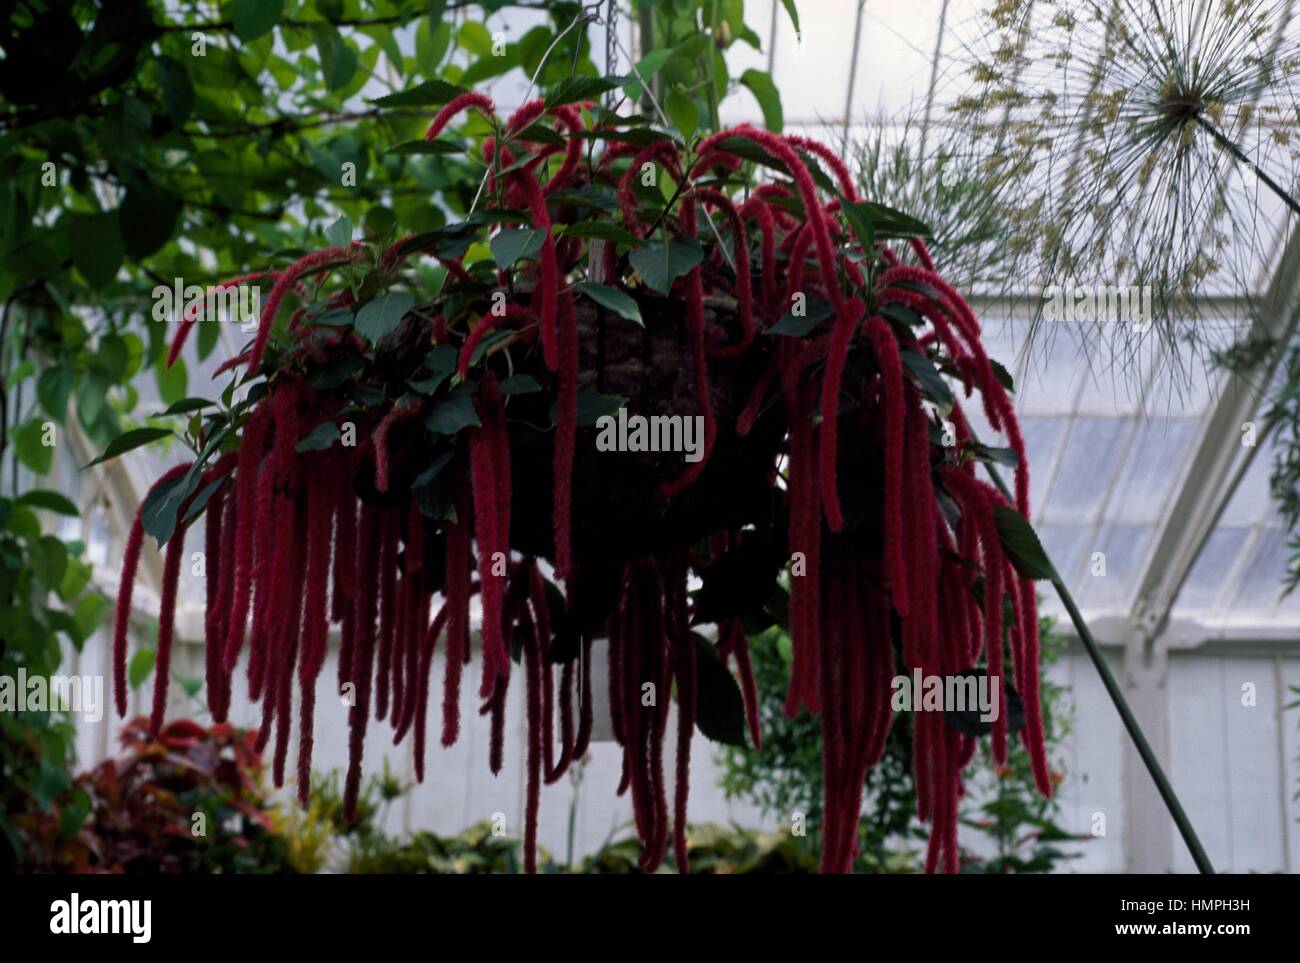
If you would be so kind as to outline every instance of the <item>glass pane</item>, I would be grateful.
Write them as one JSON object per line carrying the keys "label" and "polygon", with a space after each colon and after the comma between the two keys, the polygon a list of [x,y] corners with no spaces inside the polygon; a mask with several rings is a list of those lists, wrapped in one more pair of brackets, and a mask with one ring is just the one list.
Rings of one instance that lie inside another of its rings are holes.
{"label": "glass pane", "polygon": [[1245,611],[1271,612],[1281,598],[1287,560],[1291,553],[1287,548],[1288,534],[1280,529],[1267,529],[1262,531],[1250,549],[1250,558],[1241,575],[1231,606],[1232,614],[1239,614]]}
{"label": "glass pane", "polygon": [[1061,417],[1025,417],[1020,424],[1026,447],[1030,473],[1030,500],[1031,510],[1035,517],[1040,517],[1050,482],[1055,473],[1055,465],[1069,419]]}
{"label": "glass pane", "polygon": [[1249,529],[1221,527],[1215,530],[1208,539],[1200,555],[1192,568],[1174,607],[1174,611],[1179,614],[1187,612],[1204,612],[1212,610],[1222,593],[1225,581],[1249,533]]}
{"label": "glass pane", "polygon": [[1059,522],[1092,522],[1109,486],[1120,455],[1120,447],[1131,420],[1124,418],[1081,417],[1074,419],[1065,440],[1064,449],[1042,517]]}
{"label": "glass pane", "polygon": [[1159,520],[1177,479],[1188,447],[1194,443],[1199,425],[1197,419],[1185,418],[1140,418],[1123,471],[1118,480],[1112,503],[1107,510],[1107,521],[1155,523]]}
{"label": "glass pane", "polygon": [[[1080,601],[1087,608],[1117,611],[1127,610],[1138,589],[1138,582],[1142,574],[1141,567],[1153,527],[1147,526],[1114,526],[1101,531],[1094,544],[1088,547],[1082,571],[1078,576]],[[1100,559],[1095,553],[1102,553]]]}

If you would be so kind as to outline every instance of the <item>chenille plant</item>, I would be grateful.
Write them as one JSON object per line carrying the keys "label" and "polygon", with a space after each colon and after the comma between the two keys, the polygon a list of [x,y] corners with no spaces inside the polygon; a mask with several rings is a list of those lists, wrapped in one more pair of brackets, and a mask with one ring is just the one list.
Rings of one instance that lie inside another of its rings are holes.
{"label": "chenille plant", "polygon": [[[243,271],[232,282],[267,286],[256,335],[226,367],[235,378],[220,404],[203,405],[194,458],[164,473],[140,506],[124,563],[114,652],[119,712],[123,708],[130,588],[147,533],[166,547],[152,729],[162,726],[184,531],[202,519],[207,555],[207,700],[215,720],[229,714],[236,664],[247,653],[249,695],[263,706],[258,746],[274,744],[273,779],[283,784],[298,686],[298,796],[308,799],[316,691],[332,623],[340,634],[338,683],[347,701],[351,740],[344,809],[357,807],[366,734],[372,718],[413,739],[417,779],[423,779],[434,649],[445,646],[440,742],[457,741],[463,670],[472,655],[471,599],[479,597],[482,713],[490,718],[489,768],[502,768],[506,695],[519,663],[526,705],[524,869],[535,870],[539,793],[586,753],[592,730],[591,640],[609,638],[609,704],[647,871],[662,864],[670,841],[685,872],[689,755],[694,728],[721,740],[761,739],[746,628],[788,619],[793,647],[787,709],[819,713],[824,743],[823,870],[851,868],[866,770],[880,759],[891,727],[890,684],[897,665],[943,676],[967,670],[981,659],[1024,699],[1023,739],[1040,792],[1051,794],[1038,698],[1038,624],[1033,579],[1051,573],[1028,523],[1028,472],[1005,371],[985,355],[974,313],[931,262],[922,222],[860,196],[844,163],[816,140],[740,126],[699,137],[593,103],[625,80],[575,77],[502,119],[487,95],[434,81],[380,105],[439,104],[423,139],[398,148],[407,154],[460,150],[448,131],[475,137],[483,188],[462,221],[400,238],[381,232]],[[955,871],[961,772],[976,750],[976,737],[924,712],[915,719],[913,754],[919,816],[931,825],[926,868]],[[595,452],[594,417],[622,406],[701,418],[703,457],[683,467],[670,453]],[[995,455],[973,441],[958,395],[977,397],[1017,472],[1011,501],[976,477],[976,464]],[[671,691],[677,698],[675,793],[669,803],[663,761]],[[422,257],[446,271],[422,302],[411,292]],[[994,758],[1005,759],[1011,728],[1005,706],[990,734]],[[176,332],[173,355],[202,318],[194,314]],[[789,599],[777,587],[788,562]],[[1013,664],[1001,659],[1005,626]],[[694,627],[713,625],[716,645]]]}

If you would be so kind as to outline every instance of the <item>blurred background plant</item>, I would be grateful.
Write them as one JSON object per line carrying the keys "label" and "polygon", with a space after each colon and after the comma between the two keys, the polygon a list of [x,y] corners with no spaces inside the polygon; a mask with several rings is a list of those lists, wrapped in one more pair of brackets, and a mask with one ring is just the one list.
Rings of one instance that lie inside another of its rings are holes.
{"label": "blurred background plant", "polygon": [[124,753],[77,777],[53,802],[49,813],[37,809],[11,814],[26,843],[21,862],[10,868],[27,872],[158,873],[264,873],[289,871],[285,842],[270,822],[273,803],[263,779],[261,761],[253,746],[255,733],[238,731],[225,724],[206,728],[186,719],[167,724],[155,740],[148,737],[146,719],[136,719],[122,731]]}
{"label": "blurred background plant", "polygon": [[1024,192],[1022,163],[995,161],[981,153],[981,144],[963,126],[932,118],[924,105],[916,105],[900,117],[870,121],[864,130],[841,140],[840,150],[852,167],[865,198],[884,199],[928,225],[933,233],[926,243],[957,289],[995,297],[1013,297],[1014,282],[1023,270],[1021,261],[1033,253],[1033,230],[1042,204]]}
{"label": "blurred background plant", "polygon": [[[1290,134],[1300,105],[1300,48],[1288,32],[1293,10],[1289,0],[1191,4],[1178,0],[1005,0],[980,12],[986,30],[978,48],[969,48],[959,57],[973,81],[972,89],[950,106],[950,120],[968,131],[987,163],[1015,171],[1031,217],[1020,225],[1033,247],[1021,273],[1005,280],[1021,293],[1035,320],[1029,337],[1050,341],[1053,332],[1043,324],[1041,288],[1075,279],[1081,283],[1150,286],[1154,292],[1150,334],[1170,349],[1165,359],[1176,367],[1186,345],[1214,348],[1201,334],[1215,320],[1213,293],[1254,296],[1277,236],[1276,208],[1300,209],[1283,186],[1293,182],[1300,145]],[[1088,343],[1104,347],[1116,364],[1135,373],[1147,330],[1101,318],[1080,318],[1076,330]]]}

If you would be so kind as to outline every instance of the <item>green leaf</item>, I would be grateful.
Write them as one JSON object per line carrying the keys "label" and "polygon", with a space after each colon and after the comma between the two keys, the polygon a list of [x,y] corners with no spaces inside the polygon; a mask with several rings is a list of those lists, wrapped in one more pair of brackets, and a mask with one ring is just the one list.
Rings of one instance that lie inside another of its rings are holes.
{"label": "green leaf", "polygon": [[576,424],[581,427],[594,426],[601,417],[616,415],[618,411],[626,405],[628,399],[622,396],[601,394],[593,392],[579,392],[576,398]]}
{"label": "green leaf", "polygon": [[198,677],[190,677],[177,675],[176,678],[178,683],[186,694],[192,698],[198,694],[202,687],[203,683],[203,679]]}
{"label": "green leaf", "polygon": [[141,504],[140,517],[144,531],[156,539],[160,547],[170,539],[176,530],[180,507],[197,486],[200,475],[193,468],[188,472],[154,488]]}
{"label": "green leaf", "polygon": [[451,373],[456,370],[458,355],[457,349],[446,344],[435,348],[427,355],[422,369],[428,372],[428,376],[408,381],[408,385],[412,390],[425,395],[432,395]]}
{"label": "green leaf", "polygon": [[597,99],[606,93],[623,85],[627,78],[618,76],[600,78],[580,76],[567,78],[555,87],[545,98],[545,106],[548,110],[557,106],[581,101]]}
{"label": "green leaf", "polygon": [[149,187],[140,189],[135,188],[129,189],[121,206],[118,210],[118,223],[126,254],[139,261],[154,253],[166,244],[174,232],[181,209],[180,200],[173,193]]}
{"label": "green leaf", "polygon": [[637,302],[625,292],[609,285],[592,282],[583,282],[576,285],[577,289],[605,308],[615,312],[625,319],[632,321],[643,327],[645,326]]}
{"label": "green leaf", "polygon": [[73,517],[79,516],[79,511],[76,505],[65,496],[55,491],[43,490],[32,490],[24,493],[18,499],[18,504],[26,505],[33,508],[42,509]]}
{"label": "green leaf", "polygon": [[780,0],[793,25],[797,37],[801,36],[801,30],[795,0]]}
{"label": "green leaf", "polygon": [[91,566],[73,557],[69,562],[68,568],[59,586],[58,591],[59,596],[66,602],[70,601],[78,596],[88,585],[92,572]]}
{"label": "green leaf", "polygon": [[325,81],[327,90],[332,92],[347,86],[358,68],[358,58],[355,49],[343,39],[332,25],[322,23],[313,26],[312,30],[321,63],[322,75]]}
{"label": "green leaf", "polygon": [[444,435],[453,435],[465,428],[477,427],[481,424],[474,407],[471,393],[467,385],[461,385],[446,398],[436,404],[425,419],[426,426],[434,433]]}
{"label": "green leaf", "polygon": [[879,307],[878,312],[881,316],[891,323],[899,333],[910,333],[910,328],[924,324],[924,319],[914,308],[896,303],[890,303]]}
{"label": "green leaf", "polygon": [[76,386],[77,412],[83,427],[89,432],[93,433],[105,408],[107,394],[110,384],[105,374],[92,367]]}
{"label": "green leaf", "polygon": [[643,240],[638,236],[617,225],[602,221],[586,220],[563,226],[564,236],[591,238],[608,241],[633,247],[637,247],[643,245]]}
{"label": "green leaf", "polygon": [[188,525],[192,520],[200,515],[213,495],[224,485],[229,477],[228,472],[210,483],[192,499],[186,511],[183,521]]}
{"label": "green leaf", "polygon": [[830,305],[818,297],[810,295],[806,297],[802,316],[793,315],[793,306],[774,324],[766,330],[765,334],[798,337],[805,336],[823,321],[833,316],[834,312]]}
{"label": "green leaf", "polygon": [[342,215],[326,229],[325,236],[328,243],[332,246],[346,249],[351,244],[353,233],[353,225],[351,219],[346,215]]}
{"label": "green leaf", "polygon": [[1000,447],[991,447],[983,445],[976,445],[974,449],[976,456],[980,459],[991,463],[1000,464],[1013,469],[1019,467],[1019,457],[1015,449]]}
{"label": "green leaf", "polygon": [[541,391],[543,387],[529,374],[518,374],[502,380],[499,384],[500,391],[505,395],[512,395],[536,393]]}
{"label": "green leaf", "polygon": [[231,7],[235,33],[240,40],[246,44],[262,36],[272,30],[279,21],[283,11],[284,0],[233,0]]}
{"label": "green leaf", "polygon": [[869,241],[862,236],[868,229],[873,240],[904,239],[914,237],[932,237],[932,230],[928,225],[911,216],[881,204],[867,201],[849,202],[842,199],[841,208],[849,219],[865,248]]}
{"label": "green leaf", "polygon": [[521,258],[532,260],[537,259],[546,236],[546,231],[536,228],[505,228],[494,235],[489,243],[494,260],[499,267],[505,269],[510,267]]}
{"label": "green leaf", "polygon": [[59,813],[60,821],[59,837],[61,842],[69,842],[74,839],[83,826],[91,808],[90,798],[83,788],[77,787],[72,791],[72,799],[63,805]]}
{"label": "green leaf", "polygon": [[113,280],[122,262],[124,254],[123,244],[116,212],[102,214],[81,216],[73,228],[76,240],[72,247],[72,258],[74,264],[92,288],[102,288]]}
{"label": "green leaf", "polygon": [[370,103],[382,108],[421,106],[439,106],[447,104],[461,94],[466,92],[464,88],[454,85],[442,80],[435,79],[420,84],[405,91],[371,100]]}
{"label": "green leaf", "polygon": [[476,366],[483,357],[498,344],[508,339],[515,337],[515,332],[511,330],[498,330],[488,335],[476,345],[469,362],[470,366]]}
{"label": "green leaf", "polygon": [[558,205],[566,204],[586,207],[611,213],[618,213],[620,208],[617,196],[612,191],[587,185],[579,188],[558,191],[550,196],[551,202]]}
{"label": "green leaf", "polygon": [[213,406],[216,402],[197,397],[187,397],[173,403],[158,416],[160,417],[174,415],[186,414]]}
{"label": "green leaf", "polygon": [[319,425],[299,440],[295,446],[295,452],[301,452],[329,449],[342,436],[338,427],[333,421],[328,421]]}
{"label": "green leaf", "polygon": [[74,385],[75,377],[73,369],[65,364],[43,370],[37,382],[36,392],[38,400],[47,413],[60,425],[65,423],[69,399]]}
{"label": "green leaf", "polygon": [[953,394],[946,381],[928,358],[909,348],[905,348],[900,351],[900,357],[904,364],[917,380],[926,397],[940,406],[945,414],[952,409],[954,402]]}
{"label": "green leaf", "polygon": [[542,123],[535,123],[513,135],[511,139],[525,143],[538,144],[559,148],[564,148],[567,144],[566,138],[558,132]]}
{"label": "green leaf", "polygon": [[97,592],[85,594],[77,603],[73,612],[73,620],[81,641],[87,639],[102,625],[109,608],[109,603],[105,596]]}
{"label": "green leaf", "polygon": [[48,590],[57,590],[66,572],[69,558],[67,548],[61,540],[53,536],[45,535],[30,547],[28,559],[30,568],[37,579]]}
{"label": "green leaf", "polygon": [[128,673],[129,684],[132,689],[138,688],[148,677],[153,671],[157,654],[154,649],[141,649],[135,653],[129,664]]}
{"label": "green leaf", "polygon": [[373,345],[396,329],[405,315],[415,304],[415,297],[408,292],[388,291],[369,302],[358,311],[356,318],[356,331]]}
{"label": "green leaf", "polygon": [[396,225],[396,216],[391,209],[381,205],[374,205],[367,210],[363,223],[368,237],[376,237],[388,234]]}
{"label": "green leaf", "polygon": [[1014,509],[1004,505],[994,507],[995,520],[1004,551],[1019,574],[1026,578],[1038,580],[1057,580],[1057,574],[1036,533],[1024,516]]}
{"label": "green leaf", "polygon": [[701,263],[704,257],[702,245],[694,238],[675,236],[666,242],[660,241],[649,244],[631,253],[629,259],[633,267],[649,287],[664,295],[668,295],[675,280],[684,275]]}
{"label": "green leaf", "polygon": [[699,111],[693,99],[675,88],[667,94],[664,104],[664,109],[672,124],[685,140],[690,141],[699,125]]}
{"label": "green leaf", "polygon": [[154,366],[155,381],[161,400],[170,405],[184,400],[187,388],[187,371],[184,359],[178,358],[170,367],[163,365]]}
{"label": "green leaf", "polygon": [[34,417],[23,424],[14,435],[15,454],[20,462],[35,474],[44,475],[50,471],[53,461],[54,446],[45,444],[45,434],[44,422]]}
{"label": "green leaf", "polygon": [[162,85],[163,102],[175,128],[179,128],[187,121],[192,111],[195,95],[193,84],[184,66],[178,61],[170,57],[162,56],[159,61]]}
{"label": "green leaf", "polygon": [[440,139],[428,140],[421,139],[397,144],[389,149],[386,153],[402,155],[443,155],[460,154],[465,150],[464,146],[458,142]]}
{"label": "green leaf", "polygon": [[779,92],[768,73],[754,69],[748,69],[740,76],[740,83],[752,92],[763,112],[765,128],[779,134],[783,128],[783,110]]}
{"label": "green leaf", "polygon": [[630,72],[625,79],[625,90],[629,98],[634,101],[640,101],[644,95],[644,89],[641,82],[651,80],[664,66],[671,59],[676,56],[676,51],[666,47],[650,51],[637,63],[635,72]]}
{"label": "green leaf", "polygon": [[995,376],[1008,392],[1014,392],[1015,389],[1013,375],[999,362],[990,357],[989,362]]}
{"label": "green leaf", "polygon": [[697,684],[696,723],[701,733],[712,741],[743,748],[746,744],[745,733],[746,728],[744,702],[738,684],[716,653],[714,646],[701,634],[692,632],[696,649],[696,680]]}
{"label": "green leaf", "polygon": [[144,427],[130,430],[120,435],[108,444],[104,452],[83,467],[88,468],[117,457],[131,450],[172,435],[174,433],[169,429],[150,427]]}

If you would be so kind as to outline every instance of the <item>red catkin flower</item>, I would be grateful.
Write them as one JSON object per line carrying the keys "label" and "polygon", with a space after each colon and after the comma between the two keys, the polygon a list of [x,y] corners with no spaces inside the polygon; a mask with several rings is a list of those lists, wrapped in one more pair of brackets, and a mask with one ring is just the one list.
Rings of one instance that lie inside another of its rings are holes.
{"label": "red catkin flower", "polygon": [[284,298],[294,287],[302,276],[335,261],[345,261],[354,257],[356,249],[331,247],[306,255],[299,259],[278,275],[263,307],[253,345],[248,358],[247,368],[250,373],[255,372],[261,364],[265,348],[268,342],[279,307]]}
{"label": "red catkin flower", "polygon": [[378,600],[378,583],[381,530],[378,508],[363,504],[359,525],[357,569],[359,575],[357,611],[358,615],[357,636],[351,663],[351,682],[355,688],[349,710],[349,765],[345,781],[344,802],[344,818],[350,821],[355,818],[361,783],[361,765],[370,705],[372,667]]}
{"label": "red catkin flower", "polygon": [[[469,494],[468,485],[462,484],[453,496],[457,521],[449,525],[445,540],[446,600],[448,641],[445,663],[443,724],[441,741],[444,746],[451,746],[458,739],[460,714],[459,709],[461,675],[468,650],[471,548]],[[452,467],[458,471],[457,477],[465,478],[464,458],[455,461]]]}
{"label": "red catkin flower", "polygon": [[[836,466],[839,398],[843,372],[852,339],[865,312],[865,305],[857,298],[846,301],[836,321],[822,384],[821,404],[820,463],[821,492],[828,523],[833,530],[838,531],[843,527],[843,517],[838,496]],[[881,320],[874,317],[868,324],[869,331],[879,331],[873,323]],[[882,370],[892,362],[881,361]],[[885,336],[892,338],[886,326]],[[893,390],[887,382],[886,391]],[[877,339],[873,334],[872,341],[876,345]],[[892,353],[897,357],[897,350],[895,346]],[[886,397],[887,408],[892,402]]]}
{"label": "red catkin flower", "polygon": [[560,369],[558,375],[556,436],[553,468],[554,480],[553,533],[555,548],[555,571],[558,578],[566,578],[570,573],[572,562],[571,512],[573,463],[577,424],[577,384],[579,363],[576,320],[571,296],[567,292],[562,296],[559,308]]}
{"label": "red catkin flower", "polygon": [[161,728],[166,706],[172,646],[174,635],[177,585],[184,548],[185,524],[180,522],[168,543],[165,558],[160,608],[155,667],[155,682],[152,708],[148,731],[151,739],[156,738]]}
{"label": "red catkin flower", "polygon": [[269,405],[255,407],[246,424],[236,472],[236,485],[237,523],[235,543],[233,598],[225,645],[224,661],[226,672],[231,671],[245,642],[247,618],[251,600],[255,507],[258,485],[258,476],[272,411]]}
{"label": "red catkin flower", "polygon": [[[166,366],[171,367],[179,356],[193,328],[200,319],[201,310],[206,304],[196,304],[193,308],[187,311],[179,326],[171,344],[166,361]],[[266,276],[268,272],[253,272],[221,282],[210,289],[209,293],[214,295],[223,291],[259,280]]]}
{"label": "red catkin flower", "polygon": [[416,416],[421,411],[421,401],[417,398],[407,398],[397,403],[381,421],[375,430],[374,440],[376,467],[376,490],[386,494],[389,488],[390,474],[388,444],[388,435],[395,426]]}
{"label": "red catkin flower", "polygon": [[[885,484],[885,528],[889,563],[891,596],[895,610],[902,616],[907,616],[909,609],[906,568],[903,552],[902,512],[903,482],[903,438],[905,427],[905,413],[901,364],[897,342],[887,322],[877,315],[866,321],[865,332],[875,351],[882,377],[886,421]],[[825,471],[827,455],[823,446],[822,464]],[[827,490],[823,480],[823,494]]]}
{"label": "red catkin flower", "polygon": [[454,98],[437,114],[424,135],[424,140],[432,140],[439,136],[448,123],[461,113],[468,109],[475,109],[491,123],[496,119],[496,109],[492,100],[485,95],[475,92],[467,92]]}
{"label": "red catkin flower", "polygon": [[[140,510],[137,510],[128,538],[122,562],[115,618],[114,637],[114,689],[116,709],[119,717],[125,717],[127,709],[127,644],[134,585],[145,534]],[[150,494],[179,479],[191,469],[192,463],[174,467],[163,474],[150,489]]]}

